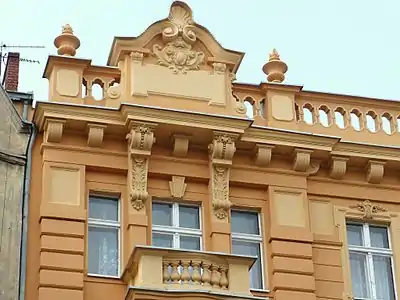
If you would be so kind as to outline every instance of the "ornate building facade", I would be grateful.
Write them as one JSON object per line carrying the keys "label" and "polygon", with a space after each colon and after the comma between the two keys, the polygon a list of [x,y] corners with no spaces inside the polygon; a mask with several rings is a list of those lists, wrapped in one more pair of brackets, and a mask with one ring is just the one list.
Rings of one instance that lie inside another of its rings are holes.
{"label": "ornate building facade", "polygon": [[39,132],[33,151],[31,197],[29,220],[26,296],[29,300],[60,299],[170,299],[175,298],[200,299],[395,299],[400,276],[396,276],[400,261],[400,207],[396,200],[400,189],[398,169],[399,107],[397,102],[305,91],[299,86],[283,84],[287,67],[275,49],[263,67],[267,82],[257,85],[235,82],[235,76],[244,54],[223,48],[205,27],[195,23],[191,9],[184,3],[177,1],[172,4],[168,17],[153,24],[139,37],[115,37],[106,66],[93,66],[90,60],[75,57],[80,42],[69,25],[64,26],[61,35],[54,40],[59,55],[49,56],[43,76],[49,80],[49,101],[37,103],[33,118]]}

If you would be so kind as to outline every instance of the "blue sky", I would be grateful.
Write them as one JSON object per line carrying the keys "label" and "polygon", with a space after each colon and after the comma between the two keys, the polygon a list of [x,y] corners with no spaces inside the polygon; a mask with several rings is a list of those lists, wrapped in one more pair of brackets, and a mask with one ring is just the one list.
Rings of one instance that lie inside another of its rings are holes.
{"label": "blue sky", "polygon": [[[186,0],[193,11],[195,21],[210,30],[223,47],[247,53],[236,77],[241,82],[258,83],[266,79],[261,69],[273,47],[277,48],[289,68],[285,83],[304,85],[303,89],[390,99],[400,99],[400,38],[398,33],[400,26],[400,1],[396,0],[375,1],[371,0],[249,0],[245,1],[233,0]],[[34,91],[36,100],[47,100],[48,81],[41,78],[48,55],[57,53],[53,41],[65,23],[70,23],[82,43],[76,57],[91,58],[94,64],[102,65],[106,63],[113,36],[137,36],[152,23],[160,19],[167,17],[172,0],[121,0],[105,1],[83,0],[56,1],[51,0],[2,0],[0,35],[0,41],[6,44],[45,45],[46,49],[21,49],[21,57],[39,60],[41,64],[21,63],[20,91]]]}

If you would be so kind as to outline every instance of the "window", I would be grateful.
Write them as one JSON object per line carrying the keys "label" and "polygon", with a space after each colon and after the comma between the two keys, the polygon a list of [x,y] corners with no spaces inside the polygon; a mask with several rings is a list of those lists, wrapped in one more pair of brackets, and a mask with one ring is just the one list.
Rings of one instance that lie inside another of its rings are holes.
{"label": "window", "polygon": [[371,299],[394,300],[395,298],[392,264],[392,253],[388,231],[387,227],[366,224],[354,223],[347,223],[347,235],[349,251],[352,286],[353,295],[355,299]]}
{"label": "window", "polygon": [[175,248],[193,250],[201,250],[201,235],[200,208],[197,206],[185,205],[176,203],[154,202],[152,205],[152,242],[153,246],[169,248]]}
{"label": "window", "polygon": [[250,270],[250,280],[251,288],[256,289],[263,289],[263,283],[262,252],[262,235],[260,229],[260,221],[258,213],[241,211],[231,211],[231,224],[232,246],[232,254],[257,256],[257,260]]}
{"label": "window", "polygon": [[119,200],[116,198],[96,196],[89,196],[89,207],[88,211],[89,215],[88,222],[88,272],[90,275],[119,276],[119,247],[120,225]]}

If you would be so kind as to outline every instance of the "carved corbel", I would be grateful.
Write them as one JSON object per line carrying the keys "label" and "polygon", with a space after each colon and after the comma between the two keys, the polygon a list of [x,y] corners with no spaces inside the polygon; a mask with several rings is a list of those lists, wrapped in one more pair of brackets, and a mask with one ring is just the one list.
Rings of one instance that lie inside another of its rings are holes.
{"label": "carved corbel", "polygon": [[47,119],[45,125],[45,137],[46,142],[54,143],[58,143],[61,141],[66,120],[60,119]]}
{"label": "carved corbel", "polygon": [[148,162],[152,147],[155,142],[154,132],[155,124],[134,124],[130,132],[127,136],[129,157],[129,171],[128,182],[130,201],[133,208],[138,211],[142,210],[148,198],[147,184],[148,168]]}
{"label": "carved corbel", "polygon": [[173,155],[179,157],[183,157],[187,155],[189,143],[190,136],[178,134],[174,134],[172,137],[174,145],[173,151]]}
{"label": "carved corbel", "polygon": [[172,176],[172,181],[169,182],[170,193],[171,193],[172,198],[178,199],[182,199],[184,196],[186,189],[187,185],[185,182],[185,177],[181,176]]}
{"label": "carved corbel", "polygon": [[209,146],[210,157],[213,164],[227,165],[231,165],[233,156],[236,150],[235,143],[236,139],[238,138],[238,134],[227,133],[221,132],[214,132],[214,138],[212,142]]}
{"label": "carved corbel", "polygon": [[221,75],[225,74],[225,73],[227,69],[227,67],[225,63],[215,62],[213,64],[212,62],[213,70],[214,74]]}
{"label": "carved corbel", "polygon": [[308,173],[309,176],[316,175],[318,172],[320,168],[321,164],[321,162],[317,160],[311,160],[309,167],[307,168],[306,173]]}
{"label": "carved corbel", "polygon": [[382,161],[373,160],[369,160],[367,166],[367,181],[370,183],[378,184],[379,183],[382,181],[384,173],[384,166],[386,162]]}
{"label": "carved corbel", "polygon": [[88,131],[88,137],[87,142],[88,146],[93,147],[99,147],[102,145],[103,141],[104,131],[107,126],[105,125],[92,123],[88,123],[87,125]]}
{"label": "carved corbel", "polygon": [[330,172],[330,177],[334,178],[335,179],[342,179],[344,176],[346,172],[347,166],[347,162],[349,159],[350,158],[339,156],[332,156],[331,159],[332,159],[331,163]]}
{"label": "carved corbel", "polygon": [[354,205],[350,205],[349,207],[353,209],[356,209],[363,213],[363,218],[367,220],[370,220],[374,218],[374,216],[380,212],[387,212],[387,209],[379,205],[376,205],[372,203],[368,200],[363,201],[365,202],[358,203]]}
{"label": "carved corbel", "polygon": [[302,149],[297,148],[294,150],[293,165],[293,170],[301,172],[305,172],[309,169],[310,165],[311,157],[312,150]]}
{"label": "carved corbel", "polygon": [[271,161],[272,155],[272,150],[274,147],[273,145],[257,144],[256,145],[255,149],[256,153],[255,158],[255,163],[257,166],[264,167],[269,165]]}
{"label": "carved corbel", "polygon": [[142,64],[144,56],[145,55],[141,52],[131,52],[130,55],[131,58],[133,63],[135,63]]}
{"label": "carved corbel", "polygon": [[209,147],[210,157],[211,183],[212,206],[214,215],[218,220],[227,220],[229,214],[229,210],[232,204],[229,199],[229,182],[230,168],[233,156],[236,150],[235,146],[235,142],[239,135],[220,132],[215,132],[213,140]]}

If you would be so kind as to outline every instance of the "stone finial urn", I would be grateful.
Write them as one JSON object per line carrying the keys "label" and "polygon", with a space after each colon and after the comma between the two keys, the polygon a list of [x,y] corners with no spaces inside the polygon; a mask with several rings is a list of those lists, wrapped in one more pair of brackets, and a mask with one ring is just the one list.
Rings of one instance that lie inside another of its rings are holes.
{"label": "stone finial urn", "polygon": [[66,24],[66,25],[62,27],[62,33],[54,39],[54,44],[57,48],[57,53],[60,55],[70,56],[74,56],[76,54],[76,50],[80,47],[80,40],[73,33],[72,27],[68,24]]}
{"label": "stone finial urn", "polygon": [[285,73],[286,73],[288,69],[287,64],[280,60],[280,56],[276,49],[272,49],[274,50],[269,54],[269,60],[263,67],[263,71],[267,76],[267,81],[270,82],[277,83],[281,83],[284,81],[285,77]]}

